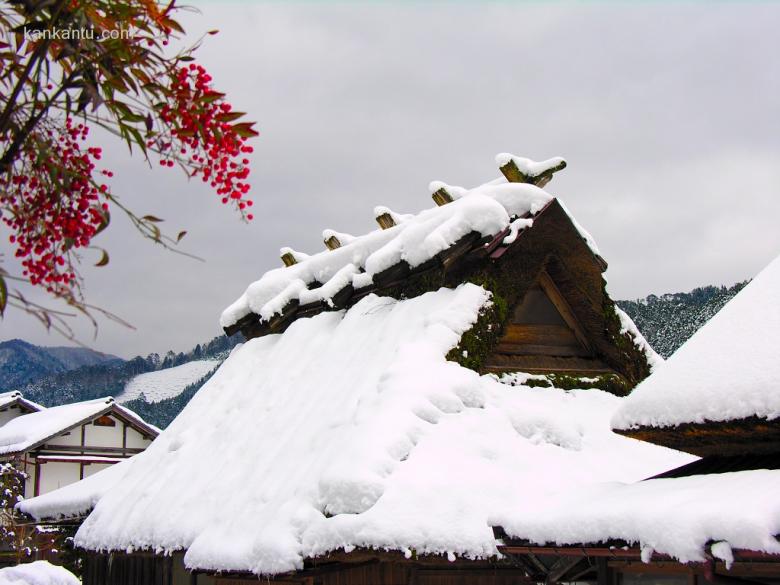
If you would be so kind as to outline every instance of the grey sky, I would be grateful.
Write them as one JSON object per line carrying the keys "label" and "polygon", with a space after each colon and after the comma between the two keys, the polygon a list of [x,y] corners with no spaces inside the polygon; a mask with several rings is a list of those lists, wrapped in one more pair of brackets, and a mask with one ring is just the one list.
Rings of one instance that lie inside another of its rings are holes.
{"label": "grey sky", "polygon": [[[102,322],[96,342],[87,327],[80,329],[83,339],[99,349],[127,357],[172,348],[179,352],[220,333],[219,312],[266,270],[279,265],[278,248],[287,245],[305,252],[320,251],[322,228],[358,233],[373,229],[372,208],[379,203],[407,213],[432,205],[426,184],[434,178],[469,187],[498,176],[493,155],[506,151],[536,159],[562,155],[570,164],[548,187],[594,236],[610,266],[607,276],[614,299],[686,290],[706,283],[728,284],[753,276],[780,251],[780,63],[780,5],[769,3],[585,3],[492,3],[368,4],[205,2],[197,4],[203,13],[182,19],[193,36],[216,27],[222,32],[206,40],[198,55],[236,107],[258,122],[262,135],[254,143],[252,180],[257,220],[246,226],[199,183],[189,183],[177,170],[147,169],[120,144],[112,143],[106,165],[115,170],[114,190],[137,211],[162,216],[169,231],[189,230],[184,249],[205,258],[203,263],[164,252],[138,237],[119,215],[100,242],[112,253],[109,267],[86,270],[88,300],[131,321],[136,331]],[[29,319],[10,313],[0,327],[0,339],[19,337],[49,346],[63,342]]]}

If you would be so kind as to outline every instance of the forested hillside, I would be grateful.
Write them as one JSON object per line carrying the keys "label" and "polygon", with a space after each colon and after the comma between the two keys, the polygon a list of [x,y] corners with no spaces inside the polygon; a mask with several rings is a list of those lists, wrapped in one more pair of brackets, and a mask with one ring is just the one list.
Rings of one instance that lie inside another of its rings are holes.
{"label": "forested hillside", "polygon": [[[119,396],[131,379],[140,374],[171,368],[195,360],[210,359],[224,359],[231,348],[241,341],[240,335],[231,338],[218,336],[206,343],[196,345],[190,352],[177,354],[170,351],[164,356],[154,353],[144,357],[137,357],[124,362],[92,365],[64,372],[44,376],[31,383],[8,389],[21,390],[26,397],[47,406],[52,406],[107,396]],[[167,423],[171,418],[150,417],[150,423],[162,422]]]}
{"label": "forested hillside", "polygon": [[115,356],[80,347],[45,347],[37,346],[18,339],[8,340],[0,343],[0,392],[10,391],[29,384],[47,375],[56,374],[87,366],[98,365],[113,366],[124,361]]}
{"label": "forested hillside", "polygon": [[687,293],[675,293],[660,295],[650,295],[646,298],[630,301],[617,301],[618,305],[631,317],[652,347],[666,359],[715,314],[750,281],[745,281],[729,287],[708,286],[697,288]]}

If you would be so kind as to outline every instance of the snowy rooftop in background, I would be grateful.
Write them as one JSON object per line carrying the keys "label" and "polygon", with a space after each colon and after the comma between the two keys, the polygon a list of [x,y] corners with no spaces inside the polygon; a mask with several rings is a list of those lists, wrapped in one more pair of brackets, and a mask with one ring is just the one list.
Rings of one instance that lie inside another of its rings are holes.
{"label": "snowy rooftop in background", "polygon": [[111,397],[92,400],[50,408],[37,412],[24,415],[12,420],[0,428],[0,454],[4,454],[24,451],[45,440],[76,425],[82,421],[103,411],[114,401]]}
{"label": "snowy rooftop in background", "polygon": [[[472,189],[452,186],[434,180],[429,187],[432,192],[445,188],[453,201],[438,207],[426,209],[415,215],[396,213],[385,207],[379,206],[373,210],[376,217],[387,214],[395,225],[356,237],[328,229],[322,233],[325,241],[334,236],[340,241],[341,247],[309,255],[286,248],[281,249],[282,255],[288,254],[297,263],[269,271],[247,288],[243,295],[222,313],[220,323],[223,328],[230,327],[252,312],[265,321],[281,313],[290,302],[297,301],[302,305],[322,301],[327,303],[340,291],[349,285],[358,290],[371,286],[376,275],[402,262],[406,262],[412,270],[422,265],[470,234],[477,233],[484,237],[497,235],[519,218],[532,217],[554,198],[532,183],[509,182],[503,177]],[[499,155],[496,160],[502,167],[511,160],[530,176],[542,175],[566,166],[562,158],[555,158],[539,163],[510,155]],[[592,237],[574,221],[572,221],[597,256],[598,250]]]}
{"label": "snowy rooftop in background", "polygon": [[648,480],[634,484],[610,483],[583,486],[579,489],[541,494],[533,501],[519,499],[511,513],[502,513],[491,519],[493,524],[502,526],[508,535],[543,545],[587,545],[619,540],[638,544],[646,561],[652,552],[669,555],[683,562],[704,562],[709,543],[721,542],[720,550],[727,558],[732,548],[780,554],[780,543],[776,537],[780,532],[780,470],[753,470],[739,472]]}
{"label": "snowy rooftop in background", "polygon": [[134,412],[115,403],[113,397],[108,397],[54,407],[17,417],[0,428],[0,455],[23,452],[87,420],[110,410],[115,409],[119,414],[145,428],[154,435],[159,433],[160,429],[146,422]]}
{"label": "snowy rooftop in background", "polygon": [[666,364],[636,388],[613,419],[613,428],[628,429],[639,426],[664,427],[693,422],[726,421],[755,416],[771,420],[780,417],[780,287],[780,258],[779,256],[667,360]]}
{"label": "snowy rooftop in background", "polygon": [[0,394],[0,408],[4,408],[16,403],[22,403],[35,410],[43,410],[45,407],[29,400],[23,397],[22,393],[18,391],[13,391]]}
{"label": "snowy rooftop in background", "polygon": [[143,394],[147,402],[158,402],[165,399],[177,396],[188,386],[196,382],[213,370],[219,365],[220,360],[196,360],[174,367],[142,374],[131,379],[126,385],[122,393],[117,397],[117,401],[121,403],[136,399]]}
{"label": "snowy rooftop in background", "polygon": [[[93,549],[186,549],[185,564],[191,568],[279,573],[302,567],[303,559],[341,548],[364,547],[481,557],[497,554],[496,542],[487,520],[563,486],[578,490],[599,480],[632,482],[693,460],[690,456],[616,435],[609,430],[609,420],[621,399],[597,390],[577,391],[507,386],[444,359],[490,300],[488,292],[471,283],[453,290],[445,288],[403,301],[369,294],[348,310],[328,312],[294,322],[283,334],[255,338],[236,348],[182,412],[146,451],[134,457],[122,480],[104,494],[76,535],[78,545]],[[87,493],[66,502],[72,509],[89,504]]]}

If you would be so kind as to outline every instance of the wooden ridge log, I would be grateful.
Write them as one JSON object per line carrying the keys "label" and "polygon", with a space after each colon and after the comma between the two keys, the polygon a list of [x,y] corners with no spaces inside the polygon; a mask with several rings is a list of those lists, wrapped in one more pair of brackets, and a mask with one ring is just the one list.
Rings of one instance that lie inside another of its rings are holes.
{"label": "wooden ridge log", "polygon": [[280,257],[286,267],[294,266],[297,262],[297,261],[294,255],[290,252],[284,252]]}
{"label": "wooden ridge log", "polygon": [[324,242],[326,246],[329,250],[334,250],[341,247],[341,242],[335,235],[331,235],[331,236],[325,239]]}
{"label": "wooden ridge log", "polygon": [[529,175],[520,170],[514,161],[510,159],[507,163],[500,167],[501,172],[509,182],[516,183],[528,183],[543,188],[552,178],[555,173],[566,168],[567,164],[563,159],[556,165],[537,175]]}
{"label": "wooden ridge log", "polygon": [[395,226],[396,223],[392,216],[388,212],[384,212],[377,216],[375,218],[381,229],[385,230]]}
{"label": "wooden ridge log", "polygon": [[437,206],[441,206],[445,205],[454,201],[453,197],[450,194],[445,187],[442,187],[431,194],[432,198],[437,205]]}

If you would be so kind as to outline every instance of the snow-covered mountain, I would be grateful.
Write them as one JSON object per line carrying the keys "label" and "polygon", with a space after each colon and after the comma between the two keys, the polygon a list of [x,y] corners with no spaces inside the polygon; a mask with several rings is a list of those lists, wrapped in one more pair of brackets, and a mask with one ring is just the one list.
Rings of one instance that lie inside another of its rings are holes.
{"label": "snow-covered mountain", "polygon": [[193,360],[177,366],[137,375],[126,384],[123,392],[116,398],[119,403],[144,398],[146,402],[155,403],[178,396],[189,386],[195,383],[218,367],[221,362],[221,359],[208,359],[204,360]]}
{"label": "snow-covered mountain", "polygon": [[0,391],[6,391],[13,390],[28,384],[45,376],[70,371],[85,366],[91,366],[101,364],[118,364],[124,361],[115,356],[80,347],[43,347],[34,345],[19,339],[0,342]]}

